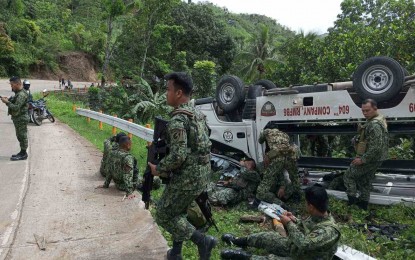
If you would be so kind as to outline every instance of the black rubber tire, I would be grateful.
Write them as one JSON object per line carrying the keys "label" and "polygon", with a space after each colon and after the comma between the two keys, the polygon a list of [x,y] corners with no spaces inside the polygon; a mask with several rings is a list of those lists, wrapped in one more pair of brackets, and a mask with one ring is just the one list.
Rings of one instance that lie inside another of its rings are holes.
{"label": "black rubber tire", "polygon": [[256,116],[256,98],[254,99],[246,99],[245,105],[244,108],[242,115],[242,119],[248,119],[255,120]]}
{"label": "black rubber tire", "polygon": [[245,97],[245,90],[243,81],[239,78],[235,76],[229,75],[224,75],[220,80],[217,86],[216,93],[216,100],[220,108],[226,113],[230,113],[234,111],[240,107],[244,103]]}
{"label": "black rubber tire", "polygon": [[353,86],[355,90],[363,100],[368,98],[376,100],[378,102],[386,101],[395,97],[400,91],[404,82],[405,72],[399,63],[393,59],[388,57],[373,57],[368,59],[361,64],[359,66],[354,74],[353,82]]}
{"label": "black rubber tire", "polygon": [[253,86],[249,86],[247,95],[247,99],[256,99],[256,97],[262,96],[262,86],[260,85],[251,85]]}
{"label": "black rubber tire", "polygon": [[34,109],[29,109],[28,111],[29,119],[29,123],[34,123],[33,118],[33,113],[34,115],[33,110]]}
{"label": "black rubber tire", "polygon": [[406,68],[402,67],[402,68],[404,72],[405,77],[406,76],[410,76],[410,74],[408,70]]}
{"label": "black rubber tire", "polygon": [[33,115],[32,119],[35,124],[39,126],[41,125],[43,120],[42,119],[41,111],[39,109],[35,109]]}
{"label": "black rubber tire", "polygon": [[259,85],[263,87],[267,90],[273,89],[278,87],[272,82],[272,81],[264,79],[263,79],[261,80],[260,80],[254,83],[253,85]]}
{"label": "black rubber tire", "polygon": [[47,110],[46,109],[47,117],[51,123],[54,123],[55,121],[55,119],[51,112]]}

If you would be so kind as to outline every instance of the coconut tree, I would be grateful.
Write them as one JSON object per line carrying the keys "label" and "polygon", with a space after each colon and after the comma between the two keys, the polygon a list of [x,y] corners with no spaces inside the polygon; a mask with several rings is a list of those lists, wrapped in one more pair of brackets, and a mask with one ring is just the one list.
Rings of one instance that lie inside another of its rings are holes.
{"label": "coconut tree", "polygon": [[241,70],[241,72],[246,80],[250,81],[264,77],[265,73],[277,64],[278,60],[275,54],[276,52],[276,48],[273,44],[272,36],[269,32],[269,28],[264,25],[260,25],[261,29],[259,34],[254,37],[251,41],[251,44],[249,50],[239,53],[236,58],[238,62],[244,64]]}

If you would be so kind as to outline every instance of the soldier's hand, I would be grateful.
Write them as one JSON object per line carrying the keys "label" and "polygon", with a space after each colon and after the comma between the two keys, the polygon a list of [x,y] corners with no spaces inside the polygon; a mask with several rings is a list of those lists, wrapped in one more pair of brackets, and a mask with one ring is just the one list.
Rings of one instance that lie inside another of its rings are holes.
{"label": "soldier's hand", "polygon": [[1,101],[6,104],[9,102],[7,97],[1,97]]}
{"label": "soldier's hand", "polygon": [[293,220],[289,217],[285,215],[281,215],[280,218],[281,223],[285,226],[291,221]]}
{"label": "soldier's hand", "polygon": [[359,157],[355,158],[351,163],[351,164],[356,165],[362,165],[363,163],[362,159]]}
{"label": "soldier's hand", "polygon": [[156,165],[149,162],[148,161],[149,168],[150,166],[151,174],[154,176],[159,176],[161,175],[157,172],[156,167]]}
{"label": "soldier's hand", "polygon": [[295,222],[296,221],[296,217],[290,212],[289,211],[285,211],[283,214],[283,215],[288,217],[293,221]]}

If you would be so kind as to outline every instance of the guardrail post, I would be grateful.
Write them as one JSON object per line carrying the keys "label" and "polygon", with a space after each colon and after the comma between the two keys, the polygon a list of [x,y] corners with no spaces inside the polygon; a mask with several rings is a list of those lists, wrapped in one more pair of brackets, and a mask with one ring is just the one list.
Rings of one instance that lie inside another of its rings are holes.
{"label": "guardrail post", "polygon": [[[146,124],[145,127],[150,129],[151,127],[151,125],[150,124]],[[147,146],[150,146],[151,144],[152,143],[148,141],[147,144]]]}
{"label": "guardrail post", "polygon": [[[90,123],[91,119],[92,118],[88,117],[86,118],[88,125]],[[87,109],[90,110],[90,108]]]}
{"label": "guardrail post", "polygon": [[74,113],[76,110],[76,105],[73,103],[72,109]]}
{"label": "guardrail post", "polygon": [[[113,136],[117,134],[116,133],[117,130],[115,126],[113,126],[112,129],[112,134]],[[114,114],[114,117],[117,118],[117,116],[118,115]]]}
{"label": "guardrail post", "polygon": [[[99,121],[99,130],[103,130],[103,125],[101,121]],[[102,114],[102,110],[101,110],[98,112]]]}
{"label": "guardrail post", "polygon": [[[131,141],[132,139],[132,133],[128,133],[128,137],[129,137]],[[128,119],[128,122],[133,123],[133,119]]]}

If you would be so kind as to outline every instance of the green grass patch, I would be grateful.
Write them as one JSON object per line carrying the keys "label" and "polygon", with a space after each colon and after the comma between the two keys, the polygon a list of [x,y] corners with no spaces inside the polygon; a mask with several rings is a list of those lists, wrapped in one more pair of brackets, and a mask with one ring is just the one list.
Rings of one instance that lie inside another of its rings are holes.
{"label": "green grass patch", "polygon": [[[346,202],[331,198],[330,207],[332,213],[338,222],[342,231],[341,244],[345,244],[372,256],[378,259],[415,259],[415,208],[408,207],[403,205],[385,206],[369,205],[372,214],[347,206]],[[112,135],[112,127],[104,124],[103,130],[98,130],[98,121],[92,120],[88,124],[86,118],[76,115],[72,110],[73,102],[61,95],[51,96],[47,97],[49,110],[62,122],[68,125],[92,143],[99,149],[103,151],[103,141]],[[231,208],[221,208],[215,207],[213,211],[214,217],[220,231],[216,231],[212,226],[207,233],[220,239],[221,235],[225,233],[230,233],[241,236],[245,236],[252,233],[272,230],[270,221],[260,224],[240,223],[239,218],[243,215],[261,215],[259,211],[249,209],[245,203]],[[366,230],[359,230],[351,226],[356,223],[361,224],[369,223],[384,224],[391,224],[395,223],[408,225],[407,229],[401,232],[397,240],[393,241],[382,235],[376,235],[374,239],[368,240],[372,235]],[[146,142],[134,136],[132,153],[138,160],[141,174],[145,168],[146,154]],[[198,259],[197,247],[189,241],[185,241],[183,251],[184,259],[194,260]],[[220,250],[230,247],[220,241],[212,255],[212,259],[220,259]],[[305,216],[304,203],[298,203],[291,206],[296,214]],[[172,243],[170,234],[161,228],[162,233],[171,247]],[[155,201],[160,197],[162,189],[152,192]],[[249,249],[254,253],[263,254],[260,250]],[[77,107],[85,107],[82,103],[76,102]],[[155,207],[151,207],[152,215],[155,211]],[[370,221],[367,215],[371,215]]]}

